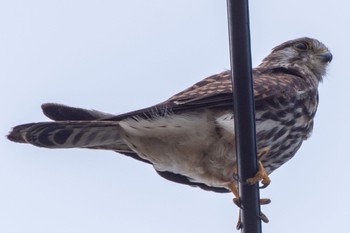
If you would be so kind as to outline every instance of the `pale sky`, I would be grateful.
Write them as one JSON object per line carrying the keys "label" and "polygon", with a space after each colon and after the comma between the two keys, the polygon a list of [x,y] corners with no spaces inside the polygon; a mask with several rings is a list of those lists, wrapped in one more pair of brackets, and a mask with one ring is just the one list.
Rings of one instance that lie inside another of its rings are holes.
{"label": "pale sky", "polygon": [[[150,165],[144,164],[113,152],[76,149],[68,150],[51,150],[13,143],[6,140],[5,136],[12,127],[20,123],[47,121],[40,111],[40,104],[47,102],[55,102],[113,113],[121,113],[156,104],[202,79],[229,68],[226,8],[226,1],[202,0],[151,1],[89,0],[17,0],[0,2],[0,102],[2,110],[0,129],[0,232],[7,233],[88,233],[143,232],[147,233],[204,232],[234,233],[238,210],[232,202],[232,194],[218,194],[170,182],[158,176]],[[296,0],[292,1],[270,0],[250,1],[253,66],[257,66],[273,47],[287,40],[305,36],[317,38],[328,46],[334,57],[327,76],[320,87],[320,103],[312,136],[301,148],[294,158],[271,175],[272,184],[261,192],[261,197],[271,198],[272,203],[261,210],[269,217],[271,223],[263,224],[263,232],[275,233],[314,232],[323,233],[347,231],[350,218],[349,157],[349,124],[350,74],[348,64],[350,34],[349,29],[350,16],[348,12],[350,5],[347,1]]]}

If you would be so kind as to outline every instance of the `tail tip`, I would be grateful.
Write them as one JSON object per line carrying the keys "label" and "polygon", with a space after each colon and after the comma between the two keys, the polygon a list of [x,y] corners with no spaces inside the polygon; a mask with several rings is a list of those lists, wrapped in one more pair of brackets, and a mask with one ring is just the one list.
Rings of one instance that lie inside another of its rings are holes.
{"label": "tail tip", "polygon": [[27,129],[33,125],[33,123],[28,123],[30,124],[19,125],[12,128],[12,132],[11,130],[7,136],[6,136],[8,140],[19,143],[27,143],[27,142],[24,137],[24,133],[28,130]]}
{"label": "tail tip", "polygon": [[20,133],[17,132],[19,131],[13,130],[12,131],[11,130],[7,136],[6,134],[7,139],[13,142],[21,143],[25,143],[25,141]]}

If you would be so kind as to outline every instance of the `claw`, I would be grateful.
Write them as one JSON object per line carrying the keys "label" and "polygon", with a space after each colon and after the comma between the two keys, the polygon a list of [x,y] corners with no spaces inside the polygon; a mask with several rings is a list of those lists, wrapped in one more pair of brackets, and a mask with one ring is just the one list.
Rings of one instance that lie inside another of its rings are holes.
{"label": "claw", "polygon": [[[263,155],[267,154],[270,150],[270,148],[269,147],[265,147],[259,151],[258,158],[258,171],[254,177],[250,178],[245,181],[240,181],[238,177],[234,177],[237,182],[245,183],[251,185],[255,184],[261,181],[262,185],[260,188],[264,188],[268,186],[269,185],[271,181],[266,172],[260,159]],[[243,209],[243,207],[240,199],[238,190],[235,183],[233,182],[228,185],[228,187],[234,195],[234,199],[233,200],[234,204],[238,206],[241,209]],[[239,230],[243,228],[243,224],[241,220],[241,211],[239,213],[238,221],[236,225],[236,229]],[[261,213],[257,217],[263,221],[264,223],[268,223],[269,221],[265,214]],[[261,205],[269,204],[272,200],[265,198],[259,200]]]}
{"label": "claw", "polygon": [[271,181],[267,174],[266,173],[264,168],[260,160],[259,159],[258,166],[259,164],[259,169],[255,176],[247,179],[247,183],[251,184],[252,185],[258,183],[260,180],[263,185],[264,188],[268,186],[271,182]]}
{"label": "claw", "polygon": [[258,171],[254,177],[247,179],[247,183],[251,184],[252,185],[258,183],[260,180],[263,185],[259,188],[266,188],[271,182],[270,178],[268,176],[260,159],[262,157],[271,151],[269,147],[264,147],[266,148],[261,149],[258,154],[257,156],[259,160],[258,161]]}
{"label": "claw", "polygon": [[269,220],[266,215],[261,212],[259,216],[259,217],[264,223],[268,223],[269,221]]}
{"label": "claw", "polygon": [[261,186],[259,186],[259,189],[264,189],[270,184],[264,184]]}
{"label": "claw", "polygon": [[268,198],[264,198],[260,199],[260,204],[262,205],[266,205],[271,203],[271,200]]}
{"label": "claw", "polygon": [[[243,207],[240,199],[238,190],[235,184],[233,182],[229,184],[228,187],[234,195],[233,201],[235,205],[239,207],[241,209],[243,209]],[[236,225],[236,229],[239,230],[243,228],[243,224],[241,220],[241,211],[239,211],[239,213],[238,220]],[[269,221],[265,214],[261,213],[257,217],[261,219],[264,223],[268,223]],[[260,199],[260,204],[263,205],[268,204],[272,201],[271,200],[267,198],[262,198],[264,199]]]}
{"label": "claw", "polygon": [[[241,220],[241,212],[239,212],[239,214],[238,221],[236,225],[236,229],[239,230],[243,228],[243,224]],[[256,216],[263,221],[264,223],[268,223],[269,221],[269,220],[266,215],[261,212],[260,215]]]}
{"label": "claw", "polygon": [[236,226],[236,229],[239,230],[243,228],[243,225],[241,219],[241,213],[239,210],[239,214],[238,219]]}
{"label": "claw", "polygon": [[235,198],[234,197],[233,202],[237,207],[241,209],[242,208],[242,204],[240,198]]}

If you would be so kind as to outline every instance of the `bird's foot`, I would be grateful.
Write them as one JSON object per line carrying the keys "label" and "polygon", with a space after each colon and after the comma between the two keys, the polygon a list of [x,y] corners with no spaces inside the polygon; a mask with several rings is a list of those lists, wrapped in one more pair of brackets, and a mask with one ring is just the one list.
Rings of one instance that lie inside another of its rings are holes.
{"label": "bird's foot", "polygon": [[263,185],[261,188],[264,188],[268,186],[271,182],[271,181],[266,172],[260,160],[259,159],[258,166],[258,171],[255,175],[254,177],[250,178],[247,179],[246,182],[251,185],[258,183],[260,180]]}
{"label": "bird's foot", "polygon": [[[236,229],[239,230],[243,228],[243,224],[241,220],[241,212],[239,212],[239,216],[238,221],[236,225]],[[259,217],[264,223],[268,223],[269,221],[269,220],[266,216],[266,215],[261,212],[259,216],[256,217]]]}
{"label": "bird's foot", "polygon": [[[266,148],[261,149],[258,154],[257,156],[259,160],[258,161],[258,171],[254,177],[250,178],[249,178],[245,181],[250,185],[256,184],[257,183],[261,181],[262,185],[263,184],[262,188],[263,188],[267,187],[270,183],[271,181],[266,172],[261,161],[260,160],[261,157],[270,152],[270,148],[268,147],[264,147]],[[240,199],[238,190],[235,184],[233,182],[228,185],[228,187],[234,195],[234,199],[233,200],[234,204],[238,206],[241,209],[245,208],[242,205],[241,199]],[[243,228],[243,224],[241,220],[241,210],[239,213],[238,221],[236,225],[236,229],[239,230]],[[266,215],[261,212],[260,213],[257,217],[261,219],[264,223],[268,223],[269,221]],[[259,200],[261,205],[270,204],[271,200],[267,198],[264,198]]]}
{"label": "bird's foot", "polygon": [[[234,199],[233,200],[234,204],[238,206],[240,209],[244,209],[243,208],[237,187],[236,186],[233,182],[229,184],[228,187],[234,195]],[[238,230],[242,228],[243,226],[241,219],[241,213],[239,210],[239,215],[238,220],[236,225],[236,229]],[[257,217],[261,219],[264,223],[268,223],[269,221],[266,215],[261,212]],[[268,204],[272,201],[271,200],[267,198],[262,198],[264,199],[260,199],[260,204],[263,205]]]}
{"label": "bird's foot", "polygon": [[271,181],[267,174],[261,161],[260,160],[261,157],[270,152],[270,148],[268,147],[264,147],[264,148],[260,150],[257,156],[259,160],[258,161],[258,171],[254,177],[250,178],[247,179],[246,182],[251,185],[258,183],[260,180],[263,185],[261,188],[264,188],[268,186],[271,182]]}
{"label": "bird's foot", "polygon": [[[241,218],[241,211],[239,211],[239,214],[236,226],[236,229],[239,230],[243,228],[243,224]],[[269,221],[269,220],[265,214],[261,212],[260,213],[257,217],[262,221],[265,223],[268,223]],[[270,199],[260,199],[260,204],[266,204],[270,203],[270,201]],[[240,207],[241,209],[242,207],[240,206],[240,202],[234,199],[234,203]],[[264,202],[267,200],[269,201],[268,203]]]}

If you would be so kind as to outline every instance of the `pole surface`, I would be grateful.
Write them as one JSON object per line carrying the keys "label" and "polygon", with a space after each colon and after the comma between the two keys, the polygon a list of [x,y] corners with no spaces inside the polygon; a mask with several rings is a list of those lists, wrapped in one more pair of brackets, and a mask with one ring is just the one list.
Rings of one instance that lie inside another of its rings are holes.
{"label": "pole surface", "polygon": [[[234,113],[238,172],[239,181],[245,181],[249,178],[254,177],[258,169],[256,150],[255,110],[253,90],[251,57],[249,20],[249,15],[248,0],[227,0],[230,47],[231,73],[232,73]],[[259,191],[258,184],[253,185],[249,185],[239,182],[239,190],[242,210],[241,211],[242,233],[262,233],[261,227],[260,212]]]}

